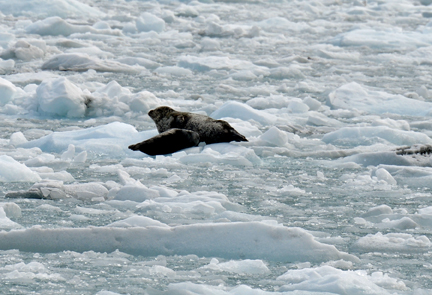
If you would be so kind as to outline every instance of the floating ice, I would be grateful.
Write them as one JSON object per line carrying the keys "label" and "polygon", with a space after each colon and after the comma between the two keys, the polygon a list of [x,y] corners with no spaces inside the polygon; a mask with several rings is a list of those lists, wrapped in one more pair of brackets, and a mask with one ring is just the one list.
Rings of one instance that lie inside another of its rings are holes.
{"label": "floating ice", "polygon": [[126,219],[119,221],[117,221],[107,226],[114,227],[146,227],[150,226],[165,227],[169,227],[169,226],[156,220],[143,216],[133,216]]}
{"label": "floating ice", "polygon": [[418,132],[393,129],[385,126],[372,126],[370,127],[346,127],[338,129],[337,131],[331,132],[323,136],[322,140],[327,143],[346,145],[368,145],[372,142],[379,140],[384,140],[389,143],[397,145],[410,145],[422,143],[423,144],[432,144],[432,140],[430,137],[423,133]]}
{"label": "floating ice", "polygon": [[370,234],[366,236],[361,238],[355,243],[353,247],[357,250],[363,252],[384,252],[388,253],[391,252],[414,253],[425,252],[429,251],[431,247],[431,242],[425,235],[416,237],[410,234],[400,233],[391,233],[383,235],[382,233],[378,232],[376,235]]}
{"label": "floating ice", "polygon": [[277,146],[285,146],[288,142],[288,137],[286,133],[280,130],[276,127],[272,127],[259,137],[261,138],[260,139],[272,145]]}
{"label": "floating ice", "polygon": [[403,31],[400,29],[377,30],[373,29],[358,29],[343,33],[338,35],[328,42],[337,46],[366,46],[374,48],[388,49],[411,49],[419,47],[427,46],[432,44],[432,34],[424,33],[417,31]]}
{"label": "floating ice", "polygon": [[[281,287],[281,291],[308,290],[306,291],[328,292],[334,294],[354,294],[358,295],[365,294],[392,294],[380,286],[380,284],[385,284],[387,288],[389,287],[393,289],[405,290],[406,287],[404,283],[388,277],[378,274],[370,276],[367,275],[361,271],[344,271],[328,266],[322,266],[315,268],[309,268],[297,270],[290,270],[284,274],[278,277],[278,280],[288,283]],[[381,279],[375,279],[378,275]]]}
{"label": "floating ice", "polygon": [[36,182],[41,180],[40,176],[36,173],[31,170],[25,165],[18,162],[11,157],[6,155],[0,155],[0,182]]}
{"label": "floating ice", "polygon": [[217,110],[210,115],[213,119],[220,119],[225,117],[238,118],[244,120],[253,120],[262,124],[263,125],[271,125],[276,121],[276,117],[265,112],[260,111],[254,109],[248,105],[233,101],[228,101]]}
{"label": "floating ice", "polygon": [[314,240],[313,236],[299,228],[289,228],[282,226],[276,226],[258,222],[252,222],[240,223],[198,224],[178,226],[172,228],[150,227],[143,228],[139,227],[127,228],[105,227],[44,229],[36,227],[8,232],[0,232],[0,250],[17,249],[30,252],[55,252],[68,250],[81,252],[91,250],[99,252],[111,252],[117,250],[136,255],[154,256],[159,255],[180,255],[195,254],[199,256],[218,257],[229,259],[265,259],[273,261],[309,261],[318,262],[341,259],[357,261],[356,257],[339,251],[333,246],[320,243]]}
{"label": "floating ice", "polygon": [[79,130],[60,132],[55,132],[41,138],[22,144],[21,147],[28,148],[38,147],[45,152],[53,152],[62,153],[68,149],[69,144],[73,144],[77,150],[83,150],[94,155],[109,155],[115,157],[119,157],[126,154],[131,155],[133,153],[128,151],[127,146],[133,143],[140,141],[139,137],[141,136],[150,138],[152,133],[144,132],[142,136],[134,127],[128,124],[116,122],[105,125]]}
{"label": "floating ice", "polygon": [[137,74],[146,69],[135,66],[130,66],[116,61],[108,60],[102,60],[96,57],[83,53],[63,53],[55,56],[50,59],[43,64],[42,67],[43,70],[49,70],[72,71],[86,71],[91,69],[102,72],[116,72],[133,73]]}
{"label": "floating ice", "polygon": [[234,59],[228,57],[210,56],[206,57],[186,56],[179,57],[178,66],[191,69],[192,70],[200,72],[209,71],[214,69],[223,70],[240,69],[254,68],[258,67],[254,65],[251,62]]}
{"label": "floating ice", "polygon": [[150,199],[154,199],[160,196],[158,192],[158,191],[150,189],[149,189],[143,185],[125,185],[125,186],[119,189],[115,194],[114,200],[128,200],[138,202],[143,202],[146,200]]}
{"label": "floating ice", "polygon": [[154,31],[158,33],[163,32],[165,29],[165,21],[162,19],[150,13],[146,12],[143,12],[136,20],[136,26],[139,31],[144,32]]}
{"label": "floating ice", "polygon": [[144,67],[148,69],[155,69],[161,66],[160,65],[160,64],[156,62],[146,58],[136,57],[124,57],[117,59],[118,62],[132,66],[137,65]]}
{"label": "floating ice", "polygon": [[[320,292],[295,291],[294,293],[289,291],[285,292],[276,292],[266,291],[259,289],[254,289],[246,285],[240,285],[232,288],[219,285],[220,286],[215,286],[203,284],[198,284],[190,282],[182,282],[180,283],[172,283],[167,286],[166,294],[179,295],[186,294],[190,293],[198,295],[294,295],[334,295],[334,293]],[[117,295],[115,294],[98,294],[99,295]],[[149,292],[149,294],[157,294],[153,293]]]}
{"label": "floating ice", "polygon": [[223,143],[214,144],[208,145],[204,148],[202,152],[198,153],[192,153],[188,155],[180,156],[179,160],[184,164],[199,163],[223,163],[232,165],[247,166],[260,165],[261,161],[252,149],[244,147],[236,146],[232,144]]}
{"label": "floating ice", "polygon": [[0,58],[0,73],[1,75],[8,74],[12,72],[15,66],[15,61],[13,60],[4,60]]}
{"label": "floating ice", "polygon": [[166,75],[179,76],[190,76],[193,74],[192,71],[191,71],[187,69],[175,66],[169,66],[167,67],[161,67],[157,68],[154,72],[158,74]]}
{"label": "floating ice", "polygon": [[76,0],[21,0],[12,2],[4,1],[0,2],[0,11],[5,14],[20,15],[35,15],[56,16],[65,17],[76,16],[99,17],[103,17],[105,14],[95,8]]}
{"label": "floating ice", "polygon": [[379,180],[382,180],[388,183],[388,184],[395,185],[397,184],[397,182],[389,172],[383,168],[380,168],[375,171],[375,174]]}
{"label": "floating ice", "polygon": [[40,20],[26,27],[27,33],[34,34],[38,34],[42,36],[48,35],[57,36],[57,35],[68,36],[74,33],[81,33],[90,32],[95,33],[100,31],[90,26],[80,26],[71,24],[59,17],[54,16],[43,20]]}
{"label": "floating ice", "polygon": [[370,166],[377,166],[382,164],[391,165],[405,166],[409,166],[413,164],[409,159],[398,155],[394,152],[371,152],[367,153],[362,153],[345,157],[345,158],[338,160],[341,162],[348,163],[353,162],[365,166],[365,167]]}
{"label": "floating ice", "polygon": [[39,59],[45,56],[46,49],[46,45],[45,41],[41,40],[33,39],[34,40],[29,39],[25,40],[21,40],[17,41],[14,45],[7,50],[3,51],[0,56],[5,59],[9,59],[16,58],[20,59],[24,61],[30,61],[34,59]]}
{"label": "floating ice", "polygon": [[43,264],[38,262],[32,261],[27,264],[23,262],[7,265],[4,267],[0,268],[0,270],[3,274],[3,279],[10,282],[26,282],[41,281],[60,282],[65,280],[62,276],[56,273],[51,273]]}
{"label": "floating ice", "polygon": [[391,113],[403,115],[420,116],[429,116],[432,109],[432,103],[408,98],[401,95],[390,94],[383,91],[371,90],[355,82],[350,83],[342,86],[329,94],[329,98],[328,103],[334,108],[351,109],[355,109],[374,114],[380,114]]}
{"label": "floating ice", "polygon": [[11,135],[9,143],[14,146],[18,146],[19,145],[27,142],[27,140],[22,132],[16,132]]}
{"label": "floating ice", "polygon": [[242,275],[268,274],[270,271],[262,260],[252,260],[248,259],[240,261],[236,261],[232,260],[227,262],[221,263],[215,258],[211,260],[210,264],[203,267],[203,269],[210,269],[218,271],[223,271],[232,273],[236,273]]}
{"label": "floating ice", "polygon": [[16,204],[12,202],[3,202],[5,203],[0,203],[0,207],[2,207],[5,213],[8,218],[17,218],[21,217],[21,208]]}
{"label": "floating ice", "polygon": [[57,79],[45,81],[39,85],[36,91],[36,98],[38,102],[38,108],[41,113],[57,116],[78,117],[82,117],[85,115],[86,107],[86,102],[82,90],[75,85],[66,78],[62,77]]}
{"label": "floating ice", "polygon": [[3,206],[0,206],[0,228],[1,230],[8,229],[21,228],[21,225],[9,219],[6,214]]}
{"label": "floating ice", "polygon": [[0,78],[0,106],[3,106],[12,100],[13,100],[14,96],[17,91],[17,88],[10,82],[2,78]]}
{"label": "floating ice", "polygon": [[363,217],[367,217],[380,215],[385,214],[392,214],[393,212],[393,210],[387,205],[381,205],[369,209],[368,212],[363,215]]}
{"label": "floating ice", "polygon": [[255,24],[257,26],[267,31],[274,32],[282,32],[286,30],[299,31],[307,30],[311,28],[310,27],[309,25],[303,22],[292,22],[282,17],[274,17],[262,21]]}

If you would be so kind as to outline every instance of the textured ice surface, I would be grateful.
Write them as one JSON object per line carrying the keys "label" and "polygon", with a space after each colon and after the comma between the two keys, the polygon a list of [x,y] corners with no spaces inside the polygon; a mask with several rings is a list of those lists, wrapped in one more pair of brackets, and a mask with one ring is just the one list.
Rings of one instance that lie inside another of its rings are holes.
{"label": "textured ice surface", "polygon": [[[432,174],[431,147],[432,111],[431,71],[432,49],[431,0],[379,1],[175,1],[14,0],[0,2],[0,222],[0,284],[2,294],[288,294],[292,295],[377,294],[423,295],[431,293]],[[168,155],[152,157],[126,148],[158,134],[147,111],[162,105],[227,121],[249,141],[202,145]]]}

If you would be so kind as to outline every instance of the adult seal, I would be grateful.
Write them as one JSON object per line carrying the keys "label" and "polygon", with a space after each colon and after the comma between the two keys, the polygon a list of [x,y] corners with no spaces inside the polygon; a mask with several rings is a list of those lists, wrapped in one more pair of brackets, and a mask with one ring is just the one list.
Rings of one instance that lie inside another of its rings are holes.
{"label": "adult seal", "polygon": [[236,141],[247,141],[246,137],[237,132],[228,122],[221,120],[216,120],[204,115],[177,111],[167,106],[162,106],[148,112],[148,114],[156,124],[158,130],[160,134],[174,128],[193,131],[199,134],[200,142],[204,142],[207,144]]}
{"label": "adult seal", "polygon": [[183,129],[173,128],[157,135],[149,139],[139,143],[129,146],[128,148],[135,151],[139,150],[140,151],[149,155],[159,155],[170,154],[179,151],[179,150],[199,145],[200,139],[198,133],[188,130]]}

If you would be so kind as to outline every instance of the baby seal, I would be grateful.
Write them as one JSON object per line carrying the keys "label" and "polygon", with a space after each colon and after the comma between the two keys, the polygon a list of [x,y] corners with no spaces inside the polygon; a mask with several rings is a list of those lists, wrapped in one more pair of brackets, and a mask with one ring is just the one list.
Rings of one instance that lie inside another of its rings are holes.
{"label": "baby seal", "polygon": [[185,112],[180,112],[166,106],[162,106],[148,112],[148,115],[152,118],[156,125],[158,130],[161,134],[166,131],[173,128],[177,128],[185,130],[190,130],[198,133],[201,142],[205,142],[207,144],[236,141],[247,141],[246,137],[237,132],[228,122],[221,120],[216,120],[204,115]]}
{"label": "baby seal", "polygon": [[199,145],[200,139],[198,133],[193,131],[183,129],[173,128],[157,135],[149,139],[139,143],[129,146],[128,148],[135,151],[139,150],[140,151],[149,155],[159,155],[170,154],[179,151],[179,150]]}

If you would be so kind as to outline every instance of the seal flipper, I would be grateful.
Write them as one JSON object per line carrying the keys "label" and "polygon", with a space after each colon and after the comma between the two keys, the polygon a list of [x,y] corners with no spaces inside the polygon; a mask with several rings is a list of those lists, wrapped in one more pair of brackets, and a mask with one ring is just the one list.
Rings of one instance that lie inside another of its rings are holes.
{"label": "seal flipper", "polygon": [[186,148],[192,147],[198,145],[200,141],[199,134],[196,132],[188,130],[174,128],[161,133],[149,139],[139,143],[129,146],[128,148],[135,151],[140,151],[149,155],[159,155],[170,154]]}
{"label": "seal flipper", "polygon": [[239,142],[244,141],[248,142],[247,138],[241,134],[231,126],[228,122],[222,120],[218,120],[215,122],[219,122],[224,127],[226,131],[225,132],[230,135],[226,137],[229,139],[225,141],[229,142],[231,141],[235,141]]}
{"label": "seal flipper", "polygon": [[243,141],[248,142],[247,138],[238,132],[234,129],[232,130],[232,134],[233,140],[231,141],[239,141],[237,142]]}

